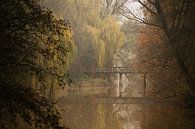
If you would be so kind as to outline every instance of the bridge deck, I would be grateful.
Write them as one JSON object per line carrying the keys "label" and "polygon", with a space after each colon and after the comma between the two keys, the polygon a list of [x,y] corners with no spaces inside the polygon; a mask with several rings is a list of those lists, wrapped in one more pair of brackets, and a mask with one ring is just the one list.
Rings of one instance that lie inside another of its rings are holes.
{"label": "bridge deck", "polygon": [[145,73],[149,70],[141,69],[140,69],[125,67],[113,67],[105,68],[101,67],[103,68],[91,68],[83,70],[84,73],[101,73],[105,74],[105,73],[120,74],[136,74]]}

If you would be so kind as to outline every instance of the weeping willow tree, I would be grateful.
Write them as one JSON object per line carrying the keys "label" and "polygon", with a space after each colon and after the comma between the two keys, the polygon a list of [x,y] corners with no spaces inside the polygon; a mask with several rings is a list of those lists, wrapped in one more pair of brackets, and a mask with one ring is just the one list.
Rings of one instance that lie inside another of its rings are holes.
{"label": "weeping willow tree", "polygon": [[93,27],[88,25],[85,30],[87,30],[86,37],[86,46],[83,47],[86,48],[90,45],[92,44],[94,49],[94,51],[96,51],[97,56],[96,58],[97,62],[96,66],[101,67],[106,66],[104,67],[108,67],[112,65],[112,61],[115,53],[123,46],[124,42],[124,33],[120,31],[120,26],[118,22],[113,17],[109,17],[105,19],[101,21],[101,22],[97,27]]}
{"label": "weeping willow tree", "polygon": [[108,67],[112,66],[112,60],[115,54],[120,48],[124,43],[124,39],[125,35],[123,33],[120,29],[121,27],[117,18],[113,16],[109,16],[102,18],[101,15],[102,5],[101,1],[97,0],[64,0],[58,1],[54,3],[53,1],[49,0],[44,0],[48,7],[54,11],[58,17],[64,17],[68,18],[70,23],[73,28],[75,43],[77,47],[78,51],[76,58],[72,66],[72,74],[79,76],[78,72],[80,68],[81,69],[95,67]]}
{"label": "weeping willow tree", "polygon": [[83,46],[82,47],[82,51],[83,51],[82,53],[85,60],[84,59],[83,64],[85,63],[88,67],[93,66],[101,66],[103,64],[102,60],[103,62],[104,54],[104,49],[105,51],[104,45],[105,47],[103,40],[100,39],[100,30],[94,27],[89,25],[85,25],[83,35],[84,36],[83,39],[85,41]]}
{"label": "weeping willow tree", "polygon": [[106,44],[105,45],[105,54],[104,65],[105,67],[109,67],[112,66],[113,62],[112,64],[113,60],[114,54],[116,54],[124,44],[125,38],[125,34],[120,30],[120,26],[116,19],[112,17],[109,17],[105,19],[102,22],[101,27],[100,25],[101,29],[101,32],[103,40]]}

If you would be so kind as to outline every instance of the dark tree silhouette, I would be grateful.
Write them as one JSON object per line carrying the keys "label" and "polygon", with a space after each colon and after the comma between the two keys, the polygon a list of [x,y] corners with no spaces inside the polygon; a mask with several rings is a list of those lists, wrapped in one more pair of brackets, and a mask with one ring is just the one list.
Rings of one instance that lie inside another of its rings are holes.
{"label": "dark tree silhouette", "polygon": [[164,32],[166,36],[165,39],[167,39],[166,45],[169,49],[177,63],[179,67],[180,71],[189,87],[190,88],[192,93],[194,93],[195,91],[194,72],[193,74],[194,68],[194,55],[194,49],[193,45],[194,41],[193,37],[194,33],[194,28],[193,24],[194,18],[193,13],[194,1],[192,0],[145,0],[147,1],[140,0],[135,1],[137,2],[142,6],[144,11],[145,17],[144,17],[137,13],[133,9],[129,8],[129,2],[133,2],[131,1],[127,2],[122,8],[121,6],[121,14],[127,18],[133,20],[137,21],[137,22],[161,28]]}
{"label": "dark tree silhouette", "polygon": [[[37,0],[7,0],[5,1],[0,1],[0,9],[1,7],[0,16],[1,17],[0,24],[0,124],[1,124],[0,128],[4,128],[6,125],[17,124],[19,115],[26,122],[30,124],[34,123],[37,127],[45,128],[66,129],[60,123],[60,115],[56,108],[51,104],[35,89],[31,87],[27,78],[32,75],[36,75],[37,79],[41,82],[46,75],[51,75],[57,78],[62,81],[64,75],[58,74],[55,69],[51,70],[37,62],[38,58],[41,55],[47,62],[53,59],[56,53],[60,55],[58,60],[62,59],[61,63],[66,62],[66,60],[63,60],[70,51],[72,46],[65,45],[63,44],[72,42],[67,40],[62,36],[65,35],[64,30],[70,29],[68,25],[64,21],[55,19],[50,11],[44,10],[39,5]],[[6,121],[4,120],[6,119],[5,115],[10,116]],[[56,34],[60,38],[56,39]]]}

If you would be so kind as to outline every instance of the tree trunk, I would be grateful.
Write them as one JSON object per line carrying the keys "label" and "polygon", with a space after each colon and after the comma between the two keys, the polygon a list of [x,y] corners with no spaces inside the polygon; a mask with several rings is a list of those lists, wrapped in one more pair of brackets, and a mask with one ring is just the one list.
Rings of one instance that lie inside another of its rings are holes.
{"label": "tree trunk", "polygon": [[[189,87],[192,93],[194,93],[195,91],[195,85],[187,67],[185,64],[185,63],[181,57],[179,52],[178,52],[176,47],[174,46],[177,42],[176,36],[175,33],[171,33],[170,30],[174,29],[172,28],[168,28],[168,26],[167,22],[165,18],[165,15],[162,8],[160,4],[160,0],[156,0],[155,3],[155,7],[159,16],[160,20],[162,26],[161,27],[165,33],[167,37],[168,41],[167,47],[168,46],[171,52],[172,52],[175,59],[176,60],[179,67],[180,71]],[[179,28],[176,29],[179,31]]]}
{"label": "tree trunk", "polygon": [[174,45],[175,41],[174,40],[170,40],[169,38],[169,46],[177,63],[177,64],[179,67],[179,69],[184,78],[190,89],[193,94],[195,91],[195,85],[193,81],[193,78],[192,78],[188,69],[186,65],[185,64],[185,63],[176,49],[176,47]]}

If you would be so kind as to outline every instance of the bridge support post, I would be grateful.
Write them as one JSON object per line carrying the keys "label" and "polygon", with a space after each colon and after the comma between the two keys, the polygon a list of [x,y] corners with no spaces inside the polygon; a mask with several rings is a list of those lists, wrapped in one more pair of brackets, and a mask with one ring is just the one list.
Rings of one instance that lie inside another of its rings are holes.
{"label": "bridge support post", "polygon": [[143,82],[144,80],[143,85],[143,97],[145,97],[146,93],[146,74],[144,72],[143,77]]}
{"label": "bridge support post", "polygon": [[122,95],[122,73],[119,73],[119,96],[121,99]]}

